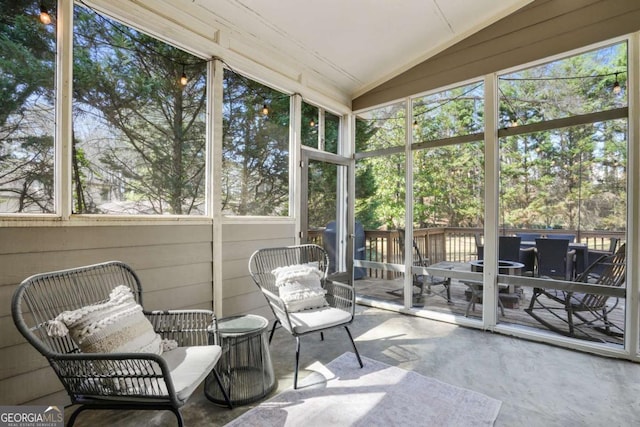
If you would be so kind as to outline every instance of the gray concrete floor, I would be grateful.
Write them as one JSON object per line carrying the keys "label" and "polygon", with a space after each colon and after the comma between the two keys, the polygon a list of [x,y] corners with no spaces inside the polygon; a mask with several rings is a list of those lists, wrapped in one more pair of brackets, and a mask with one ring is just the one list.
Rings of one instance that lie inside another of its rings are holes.
{"label": "gray concrete floor", "polygon": [[[520,339],[372,308],[358,307],[356,319],[350,328],[360,352],[364,356],[435,378],[447,383],[477,391],[502,401],[502,406],[495,426],[640,426],[640,364],[601,357]],[[130,426],[176,426],[176,419],[172,413],[164,411],[85,411],[77,418],[76,426],[100,426],[107,425]],[[204,397],[201,386],[181,410],[187,426],[221,426],[259,403],[238,407],[232,410],[214,405]],[[325,342],[315,335],[302,337],[300,366],[305,367],[316,361],[327,363],[351,348],[343,329],[325,333]],[[295,346],[295,340],[283,330],[277,330],[271,345],[271,353],[278,382],[276,393],[292,386]],[[74,408],[65,408],[67,419]],[[301,379],[309,372],[301,371]]]}

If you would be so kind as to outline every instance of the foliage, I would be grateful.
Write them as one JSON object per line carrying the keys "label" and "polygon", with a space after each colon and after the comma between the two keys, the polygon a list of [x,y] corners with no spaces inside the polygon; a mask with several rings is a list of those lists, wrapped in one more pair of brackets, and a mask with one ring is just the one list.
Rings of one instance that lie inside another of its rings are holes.
{"label": "foliage", "polygon": [[[223,131],[223,168],[224,174],[222,186],[223,193],[222,208],[224,213],[239,215],[266,215],[287,216],[289,207],[289,110],[290,98],[286,95],[255,82],[229,70],[225,70],[224,82]],[[268,114],[262,114],[263,105],[268,107]]]}
{"label": "foliage", "polygon": [[[626,225],[626,119],[620,119],[528,133],[500,138],[500,219],[503,227],[622,230]],[[482,227],[484,222],[484,185],[483,96],[481,84],[473,84],[413,99],[414,128],[413,167],[413,207],[414,227]],[[615,45],[500,77],[499,82],[501,127],[538,123],[627,106],[626,94],[614,95],[611,90],[616,79],[626,87],[626,43]],[[374,216],[367,219],[368,226],[404,227],[404,155],[383,153],[358,161],[357,168],[367,167],[374,172],[374,194],[356,201],[358,213],[375,212]],[[370,111],[358,118],[375,132],[361,152],[401,146],[406,142],[404,108],[397,104]],[[448,142],[446,139],[469,135],[472,142]]]}
{"label": "foliage", "polygon": [[40,3],[31,1],[0,0],[0,76],[0,172],[0,203],[3,212],[28,212],[53,213],[53,92],[55,77],[55,29],[41,25],[37,18]]}
{"label": "foliage", "polygon": [[[84,162],[81,166],[84,175],[77,174],[76,180],[84,176],[97,178],[93,185],[109,186],[108,193],[123,210],[128,205],[117,201],[128,201],[134,212],[185,214],[202,212],[204,202],[206,81],[206,63],[179,49],[80,7],[76,7],[74,19],[74,134],[86,154],[92,159],[90,168]],[[83,121],[104,123],[105,135],[95,141],[89,141],[96,136],[82,130]],[[78,202],[78,191],[75,204],[84,212],[100,212],[102,207]],[[182,72],[189,73],[189,83],[183,87],[178,81]],[[88,192],[86,197],[90,199],[95,195]]]}
{"label": "foliage", "polygon": [[[581,229],[602,229],[617,230],[625,228],[626,192],[626,120],[613,120],[507,137],[501,140],[500,206],[502,219],[506,226]],[[624,74],[616,76],[615,71],[626,70],[626,44],[623,43],[550,63],[501,77],[500,84],[502,120],[504,124],[516,117],[520,125],[563,118],[626,106],[626,96],[612,94],[613,80],[617,78],[624,84]]]}

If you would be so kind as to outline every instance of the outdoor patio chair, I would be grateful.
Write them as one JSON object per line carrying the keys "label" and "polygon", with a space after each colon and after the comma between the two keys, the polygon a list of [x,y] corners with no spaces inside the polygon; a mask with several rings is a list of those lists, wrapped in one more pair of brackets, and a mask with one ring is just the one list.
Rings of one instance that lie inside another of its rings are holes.
{"label": "outdoor patio chair", "polygon": [[619,240],[618,238],[612,237],[610,240],[609,248],[607,250],[603,250],[589,249],[587,253],[588,262],[589,266],[598,260],[603,257],[601,256],[611,255],[615,253]]}
{"label": "outdoor patio chair", "polygon": [[569,239],[550,239],[544,238],[535,240],[536,244],[537,277],[547,277],[562,280],[572,280],[573,276],[575,260],[575,250],[569,250]]}
{"label": "outdoor patio chair", "polygon": [[507,261],[520,262],[520,253],[521,237],[517,236],[499,236],[498,258],[503,261]]}
{"label": "outdoor patio chair", "polygon": [[519,253],[519,258],[518,262],[522,263],[524,266],[521,274],[524,276],[534,276],[535,272],[536,252],[534,247],[528,247],[526,248],[520,248]]}
{"label": "outdoor patio chair", "polygon": [[264,295],[275,318],[269,337],[270,344],[278,323],[296,339],[296,347],[294,381],[294,389],[297,389],[301,336],[319,332],[323,340],[323,331],[333,328],[344,327],[348,336],[361,368],[363,364],[348,326],[353,321],[355,312],[355,289],[351,286],[327,280],[327,274],[329,266],[329,258],[327,252],[319,246],[310,244],[294,246],[259,249],[250,256],[248,267],[251,277]]}
{"label": "outdoor patio chair", "polygon": [[[448,304],[452,304],[450,292],[450,278],[433,276],[429,274],[412,274],[414,293],[415,302],[419,304],[424,295],[437,295],[446,299]],[[413,266],[420,267],[429,267],[429,259],[423,256],[414,238],[412,242],[413,252]],[[405,229],[398,229],[400,249],[404,260],[405,244]],[[391,294],[401,296],[405,288],[400,288],[387,292]],[[436,286],[443,286],[442,290],[436,292],[432,288]]]}
{"label": "outdoor patio chair", "polygon": [[[104,263],[35,275],[24,280],[14,293],[12,304],[13,319],[18,330],[48,361],[70,397],[71,403],[80,405],[70,417],[68,425],[72,426],[80,412],[89,409],[139,409],[170,410],[176,415],[179,427],[183,425],[183,418],[179,411],[199,384],[209,375],[214,375],[222,388],[215,366],[221,354],[221,346],[209,343],[215,329],[215,315],[209,310],[142,311],[142,289],[138,277],[132,269],[121,262],[112,261]],[[227,393],[222,389],[226,402],[231,407]]]}
{"label": "outdoor patio chair", "polygon": [[[622,329],[608,319],[607,315],[615,308],[618,302],[617,297],[614,304],[608,305],[610,297],[606,295],[593,294],[555,289],[534,288],[533,294],[529,307],[524,310],[535,319],[548,328],[558,333],[572,337],[576,336],[576,330],[580,331],[588,338],[597,340],[582,327],[589,327],[598,329],[609,335],[614,334],[612,327],[622,333]],[[590,266],[577,278],[575,282],[614,287],[620,287],[625,283],[626,265],[626,249],[624,243],[614,255],[603,256],[596,262]],[[537,313],[541,310],[550,313],[555,319],[559,319],[567,325],[567,329],[562,329],[550,321],[548,317]],[[592,274],[597,270],[601,270],[602,274]]]}
{"label": "outdoor patio chair", "polygon": [[476,255],[478,260],[482,260],[483,259],[484,249],[483,234],[481,233],[475,233],[474,236],[474,240],[476,248],[476,252],[474,253],[469,254],[471,255]]}

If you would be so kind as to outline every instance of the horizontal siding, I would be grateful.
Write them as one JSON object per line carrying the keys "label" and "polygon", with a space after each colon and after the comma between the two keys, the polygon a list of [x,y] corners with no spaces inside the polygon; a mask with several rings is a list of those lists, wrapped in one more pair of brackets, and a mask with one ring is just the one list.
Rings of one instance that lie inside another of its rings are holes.
{"label": "horizontal siding", "polygon": [[46,403],[48,405],[65,405],[70,402],[66,394],[61,394],[64,390],[52,369],[47,365],[46,367],[23,374],[10,377],[0,381],[0,398],[4,405],[12,405],[23,404],[46,396],[53,395],[57,398],[64,398],[64,400]]}
{"label": "horizontal siding", "polygon": [[[0,228],[0,332],[0,401],[4,404],[23,404],[29,402],[46,402],[52,398],[57,403],[67,403],[66,394],[45,359],[26,343],[13,324],[10,309],[11,298],[18,284],[25,278],[34,274],[117,259],[130,265],[140,277],[144,291],[143,298],[145,309],[156,309],[211,308],[213,304],[212,271],[212,227],[207,225],[181,224],[151,225],[40,227],[22,227]],[[62,402],[55,399],[66,399]]]}
{"label": "horizontal siding", "polygon": [[537,60],[640,30],[640,2],[636,0],[537,0],[524,8],[469,37],[435,56],[412,68],[355,99],[352,104],[354,111],[480,76]]}
{"label": "horizontal siding", "polygon": [[250,256],[259,248],[293,245],[295,241],[295,223],[236,224],[222,224],[222,249],[223,311],[222,316],[226,317],[231,316],[250,313],[264,316],[270,319],[272,317],[264,298],[250,277],[248,269],[248,263]]}

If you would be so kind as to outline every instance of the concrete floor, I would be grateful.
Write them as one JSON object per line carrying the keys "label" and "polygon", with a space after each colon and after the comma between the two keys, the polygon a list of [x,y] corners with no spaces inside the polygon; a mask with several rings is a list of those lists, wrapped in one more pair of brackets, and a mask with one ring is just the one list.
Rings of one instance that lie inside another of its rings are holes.
{"label": "concrete floor", "polygon": [[[358,307],[356,319],[350,328],[361,355],[426,375],[448,383],[477,391],[503,401],[495,426],[631,426],[640,425],[640,364],[601,357],[496,334],[372,308]],[[76,426],[100,426],[107,425],[130,426],[176,426],[176,419],[172,413],[164,411],[85,411],[77,418]],[[214,405],[205,398],[200,387],[181,410],[187,426],[221,426],[259,403],[230,409]],[[326,333],[324,342],[314,335],[302,338],[300,366],[307,366],[316,361],[327,363],[351,348],[343,329]],[[292,386],[295,340],[283,330],[277,330],[271,345],[271,352],[280,391]],[[67,419],[74,408],[66,408]],[[307,372],[301,371],[301,379]]]}

